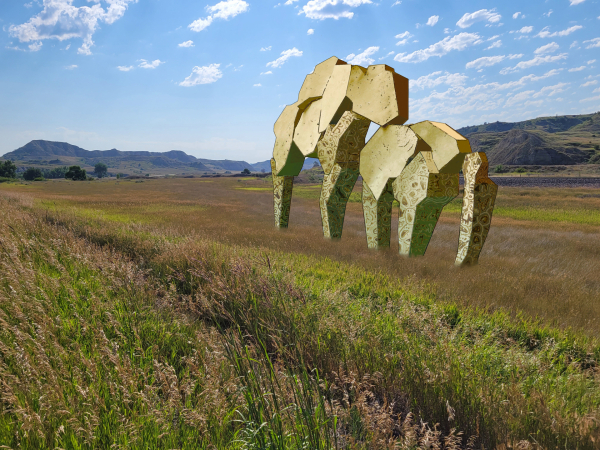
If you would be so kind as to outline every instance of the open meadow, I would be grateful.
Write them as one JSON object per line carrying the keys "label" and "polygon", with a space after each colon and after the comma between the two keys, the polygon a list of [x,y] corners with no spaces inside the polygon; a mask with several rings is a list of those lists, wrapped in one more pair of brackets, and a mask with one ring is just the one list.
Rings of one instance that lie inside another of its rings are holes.
{"label": "open meadow", "polygon": [[274,229],[271,179],[222,177],[59,182],[0,183],[0,444],[10,448],[204,448],[209,449],[287,448],[410,449],[418,448],[591,449],[600,447],[600,278],[600,188],[500,188],[489,236],[477,267],[455,268],[461,198],[447,205],[424,257],[407,259],[398,255],[396,230],[392,227],[392,249],[378,252],[367,249],[358,182],[347,209],[342,240],[323,240],[318,202],[320,186],[305,179],[294,186],[289,230]]}

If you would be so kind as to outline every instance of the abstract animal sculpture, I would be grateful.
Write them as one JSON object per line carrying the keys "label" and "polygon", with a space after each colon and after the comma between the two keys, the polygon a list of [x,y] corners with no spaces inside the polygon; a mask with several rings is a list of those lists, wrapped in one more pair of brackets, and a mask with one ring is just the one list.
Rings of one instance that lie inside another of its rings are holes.
{"label": "abstract animal sculpture", "polygon": [[[306,77],[296,102],[284,109],[274,126],[276,138],[271,166],[273,175],[275,224],[281,229],[288,226],[294,177],[300,173],[306,157],[318,158],[325,173],[320,198],[323,231],[326,238],[341,238],[346,205],[359,174],[363,177],[363,208],[368,247],[378,249],[390,246],[392,204],[395,198],[399,203],[398,233],[400,254],[408,256],[424,255],[443,207],[459,194],[459,173],[462,168],[464,179],[464,193],[456,265],[476,264],[489,230],[497,189],[488,176],[488,163],[485,153],[472,153],[468,140],[446,124],[428,121],[405,126],[408,116],[408,80],[386,65],[373,65],[366,69],[332,57],[316,66],[313,72]],[[364,142],[371,122],[381,125],[369,141]]]}

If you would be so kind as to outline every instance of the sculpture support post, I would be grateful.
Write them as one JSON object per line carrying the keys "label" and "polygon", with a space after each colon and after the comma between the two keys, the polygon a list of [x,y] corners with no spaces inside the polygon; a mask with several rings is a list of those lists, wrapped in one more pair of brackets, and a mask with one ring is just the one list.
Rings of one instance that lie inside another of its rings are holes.
{"label": "sculpture support post", "polygon": [[460,232],[458,250],[455,265],[476,265],[489,231],[498,187],[488,176],[488,163],[487,156],[482,152],[467,154],[463,165],[464,185],[463,205],[461,217]]}
{"label": "sculpture support post", "polygon": [[274,208],[275,226],[278,228],[287,228],[288,226],[293,186],[293,176],[276,176],[276,164],[274,159],[271,159],[272,176],[274,191]]}
{"label": "sculpture support post", "polygon": [[459,179],[458,174],[444,173],[430,173],[430,169],[435,167],[431,158],[430,152],[420,152],[393,183],[394,196],[399,202],[399,222],[398,227],[399,253],[406,256],[420,256],[424,255],[440,215],[444,206],[459,194]]}
{"label": "sculpture support post", "polygon": [[391,220],[392,206],[394,198],[392,184],[393,180],[389,180],[379,198],[377,199],[363,178],[363,209],[368,248],[375,249],[389,248],[391,235]]}

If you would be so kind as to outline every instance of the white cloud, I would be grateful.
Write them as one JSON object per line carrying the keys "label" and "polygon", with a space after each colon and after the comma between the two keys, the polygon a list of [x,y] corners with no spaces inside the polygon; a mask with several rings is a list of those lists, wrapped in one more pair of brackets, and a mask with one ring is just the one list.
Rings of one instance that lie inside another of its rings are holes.
{"label": "white cloud", "polygon": [[272,46],[267,46],[269,47],[263,47],[259,50],[262,52],[269,51],[272,49]]}
{"label": "white cloud", "polygon": [[410,54],[402,53],[397,55],[394,59],[396,61],[410,63],[416,63],[424,61],[434,56],[440,57],[454,50],[462,51],[468,47],[482,42],[481,37],[476,33],[468,33],[464,32],[451,37],[449,36],[425,49],[418,50]]}
{"label": "white cloud", "polygon": [[527,34],[532,32],[533,30],[533,26],[525,26],[516,32],[523,34]]}
{"label": "white cloud", "polygon": [[36,52],[40,50],[42,48],[43,44],[40,40],[39,42],[34,42],[28,46],[29,50],[32,52]]}
{"label": "white cloud", "polygon": [[578,41],[576,39],[570,46],[569,48],[571,49],[572,48],[576,47],[578,45]]}
{"label": "white cloud", "polygon": [[517,12],[512,15],[513,19],[517,19],[521,14],[521,12]]}
{"label": "white cloud", "polygon": [[501,62],[507,59],[515,59],[519,58],[523,56],[522,54],[513,54],[509,55],[501,55],[489,57],[482,57],[467,63],[466,66],[467,69],[480,69],[484,67],[492,66]]}
{"label": "white cloud", "polygon": [[546,86],[544,87],[539,91],[535,94],[534,93],[533,97],[536,98],[543,96],[549,97],[559,93],[561,93],[565,91],[564,87],[568,86],[571,83],[558,83],[558,84],[550,86]]}
{"label": "white cloud", "polygon": [[192,31],[199,32],[211,25],[214,19],[220,19],[227,20],[247,11],[250,5],[246,1],[240,0],[224,0],[212,6],[207,6],[206,9],[209,14],[206,18],[200,18],[193,22],[188,26]]}
{"label": "white cloud", "polygon": [[178,43],[178,47],[188,48],[193,47],[194,47],[194,44],[192,40],[188,40],[188,41],[183,42],[179,44]]}
{"label": "white cloud", "polygon": [[532,90],[527,90],[529,91],[524,91],[516,94],[513,96],[508,98],[503,106],[508,107],[514,105],[514,104],[522,102],[530,97],[536,92]]}
{"label": "white cloud", "polygon": [[486,50],[490,49],[497,48],[501,47],[502,43],[502,41],[500,40],[493,42],[488,48],[487,46]]}
{"label": "white cloud", "polygon": [[346,57],[346,61],[350,64],[361,65],[371,65],[375,60],[369,57],[378,51],[379,51],[379,47],[373,46],[368,48],[360,54],[356,55],[352,53]]}
{"label": "white cloud", "polygon": [[444,30],[444,34],[450,34],[451,32],[452,31],[448,28],[445,28]]}
{"label": "white cloud", "polygon": [[586,43],[591,43],[585,48],[588,49],[600,47],[600,38],[594,38],[594,39],[583,41],[584,45]]}
{"label": "white cloud", "polygon": [[402,45],[406,45],[404,44],[408,43],[408,39],[412,38],[413,36],[410,32],[406,31],[404,32],[399,34],[394,37],[401,40],[396,43],[397,46]]}
{"label": "white cloud", "polygon": [[530,75],[522,77],[518,80],[505,83],[493,82],[471,86],[457,85],[452,86],[444,92],[439,92],[435,90],[425,98],[411,99],[410,107],[412,120],[416,122],[427,119],[435,120],[443,118],[446,123],[452,123],[454,118],[461,117],[471,112],[474,120],[482,120],[482,112],[496,110],[502,107],[511,90],[519,89],[528,84],[534,82],[554,76],[561,72],[555,69],[540,76]]}
{"label": "white cloud", "polygon": [[399,5],[403,2],[400,0],[396,0],[392,5],[392,7],[398,5]]}
{"label": "white cloud", "polygon": [[313,35],[314,33],[314,29],[310,29],[307,31],[307,35]]}
{"label": "white cloud", "polygon": [[587,61],[587,64],[590,65],[596,62],[596,60],[595,59]]}
{"label": "white cloud", "polygon": [[158,67],[162,64],[164,64],[164,61],[156,60],[150,62],[144,59],[139,60],[140,64],[138,66],[138,67],[146,69],[154,69]]}
{"label": "white cloud", "polygon": [[134,69],[134,66],[117,66],[117,68],[119,71],[126,72],[130,71]]}
{"label": "white cloud", "polygon": [[254,83],[253,87],[261,87],[263,86],[259,83],[255,84]]}
{"label": "white cloud", "polygon": [[472,13],[468,13],[464,14],[461,19],[455,24],[461,28],[467,28],[471,26],[475,23],[481,21],[486,21],[492,23],[496,23],[500,21],[501,15],[495,12],[495,8],[491,10],[483,9]]}
{"label": "white cloud", "polygon": [[580,67],[568,69],[569,72],[576,72],[581,71],[586,69],[586,66],[580,66]]}
{"label": "white cloud", "polygon": [[538,55],[546,53],[551,53],[556,51],[559,47],[559,45],[554,42],[545,45],[538,48],[533,52],[537,55]]}
{"label": "white cloud", "polygon": [[186,87],[190,87],[203,84],[210,84],[215,82],[222,77],[223,74],[219,68],[221,64],[211,64],[208,66],[195,66],[193,69],[191,74],[183,81],[178,84],[181,86]]}
{"label": "white cloud", "polygon": [[429,18],[426,24],[428,26],[434,26],[439,20],[439,16],[435,15],[430,17]]}
{"label": "white cloud", "polygon": [[263,72],[259,75],[268,75],[272,74],[272,71],[265,71],[267,72]]}
{"label": "white cloud", "polygon": [[550,33],[548,30],[549,27],[546,27],[535,36],[545,38],[550,37],[557,37],[566,36],[578,30],[583,28],[582,26],[578,25],[576,25],[564,30],[557,32]]}
{"label": "white cloud", "polygon": [[379,60],[382,60],[396,53],[394,51],[390,51],[390,52],[382,57],[379,58]]}
{"label": "white cloud", "polygon": [[[94,44],[92,38],[100,22],[111,24],[122,17],[130,4],[138,0],[104,0],[109,6],[104,10],[99,0],[95,0],[92,6],[83,6],[79,7],[73,6],[73,0],[44,0],[43,9],[40,13],[30,18],[26,23],[19,25],[10,25],[9,30],[10,35],[18,38],[20,42],[39,42],[41,48],[41,40],[56,39],[60,41],[76,38],[83,39],[83,44],[78,50],[78,54],[91,55],[91,48]],[[33,44],[34,48],[39,44]]]}
{"label": "white cloud", "polygon": [[600,88],[597,88],[592,91],[594,93],[600,93]]}
{"label": "white cloud", "polygon": [[79,65],[68,65],[70,66],[66,66],[65,69],[68,70],[73,70],[79,67],[77,66]]}
{"label": "white cloud", "polygon": [[366,4],[371,4],[372,0],[311,0],[303,7],[299,14],[305,14],[307,18],[319,20],[346,18],[351,19],[354,14],[350,9]]}
{"label": "white cloud", "polygon": [[501,74],[506,74],[518,71],[519,70],[541,65],[541,64],[553,62],[566,59],[568,55],[564,53],[557,55],[553,56],[549,55],[545,56],[537,56],[530,60],[519,62],[515,67],[509,67],[502,69]]}
{"label": "white cloud", "polygon": [[580,4],[584,2],[586,0],[570,0],[570,6],[572,6]]}
{"label": "white cloud", "polygon": [[600,96],[594,96],[596,97],[591,97],[580,100],[580,102],[584,102],[600,100]]}
{"label": "white cloud", "polygon": [[299,0],[287,0],[285,3],[285,5],[291,5],[295,2]]}
{"label": "white cloud", "polygon": [[468,77],[465,75],[457,73],[452,74],[446,71],[442,76],[442,71],[437,71],[428,75],[422,76],[415,80],[410,79],[410,89],[415,90],[430,89],[439,85],[444,84],[454,87],[464,85]]}
{"label": "white cloud", "polygon": [[586,82],[581,85],[580,87],[586,87],[595,85],[599,82],[596,80],[593,80]]}
{"label": "white cloud", "polygon": [[282,52],[279,58],[266,64],[267,67],[279,68],[291,57],[302,57],[303,52],[294,47],[294,48],[286,50]]}
{"label": "white cloud", "polygon": [[553,12],[553,11],[551,8],[548,12],[543,14],[543,16],[547,17],[551,17],[550,16]]}

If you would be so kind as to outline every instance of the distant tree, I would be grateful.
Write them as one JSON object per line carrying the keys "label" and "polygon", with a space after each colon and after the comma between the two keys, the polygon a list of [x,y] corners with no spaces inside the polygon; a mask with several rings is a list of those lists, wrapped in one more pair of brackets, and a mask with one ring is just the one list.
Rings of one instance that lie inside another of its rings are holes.
{"label": "distant tree", "polygon": [[0,164],[0,177],[11,178],[16,178],[16,166],[12,161],[8,160],[5,161],[1,163]]}
{"label": "distant tree", "polygon": [[83,181],[87,179],[86,171],[79,166],[70,166],[68,171],[66,172],[65,177],[66,179],[70,179],[74,181]]}
{"label": "distant tree", "polygon": [[94,167],[94,171],[97,177],[100,178],[106,177],[108,172],[108,168],[106,164],[101,162],[98,162]]}
{"label": "distant tree", "polygon": [[65,174],[67,173],[68,169],[67,167],[56,167],[52,169],[42,169],[42,171],[44,178],[49,179],[58,179],[65,178]]}
{"label": "distant tree", "polygon": [[36,179],[37,178],[43,178],[43,176],[42,171],[38,168],[29,167],[23,174],[23,178],[28,181],[32,181]]}
{"label": "distant tree", "polygon": [[248,174],[247,175],[251,174],[251,171],[247,168],[246,168],[240,173],[244,174]]}
{"label": "distant tree", "polygon": [[264,168],[262,168],[261,171],[261,173],[265,173],[266,172]]}

